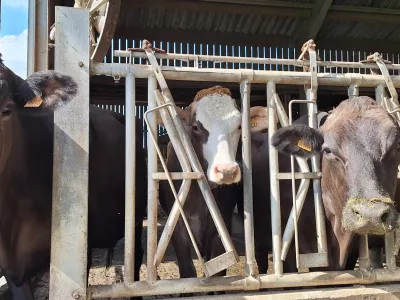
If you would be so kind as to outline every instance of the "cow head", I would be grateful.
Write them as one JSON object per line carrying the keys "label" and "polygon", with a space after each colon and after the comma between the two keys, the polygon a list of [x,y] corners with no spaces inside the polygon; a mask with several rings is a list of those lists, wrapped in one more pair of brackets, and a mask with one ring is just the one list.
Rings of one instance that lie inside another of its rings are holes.
{"label": "cow head", "polygon": [[360,234],[374,234],[381,235],[398,227],[398,213],[394,207],[393,198],[396,190],[397,174],[397,167],[400,162],[400,131],[398,122],[383,108],[377,105],[374,100],[368,97],[356,97],[344,101],[335,109],[331,113],[319,130],[300,124],[293,125],[279,129],[272,138],[271,144],[284,153],[305,157],[318,153],[322,153],[322,171],[321,186],[325,209],[328,218],[341,216],[341,228],[350,232]]}
{"label": "cow head", "polygon": [[[218,86],[199,91],[195,97],[193,102],[184,110],[176,107],[178,113],[184,125],[203,168],[206,172],[209,182],[218,185],[238,183],[241,179],[241,174],[239,165],[235,158],[241,133],[241,114],[233,98],[229,89]],[[267,128],[268,122],[266,108],[260,107],[252,107],[250,112],[252,131],[256,132]],[[163,125],[161,119],[158,119],[159,124]]]}
{"label": "cow head", "polygon": [[1,157],[0,161],[3,165],[0,165],[0,171],[3,170],[4,165],[10,153],[13,142],[13,137],[16,133],[13,127],[15,118],[13,117],[19,108],[23,109],[25,105],[33,100],[41,106],[53,110],[70,100],[77,93],[77,85],[71,77],[63,75],[54,71],[45,71],[34,73],[24,80],[18,76],[5,66],[0,55],[0,153]]}

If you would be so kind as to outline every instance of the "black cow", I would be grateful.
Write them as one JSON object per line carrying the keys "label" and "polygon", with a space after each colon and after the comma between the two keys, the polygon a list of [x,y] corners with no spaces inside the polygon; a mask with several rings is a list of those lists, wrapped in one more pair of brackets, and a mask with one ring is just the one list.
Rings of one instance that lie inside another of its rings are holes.
{"label": "black cow", "polygon": [[[40,271],[49,267],[52,201],[53,139],[54,134],[53,115],[54,109],[70,100],[77,93],[77,86],[71,77],[52,71],[36,72],[23,81],[0,61],[0,107],[2,113],[0,117],[0,233],[0,266],[8,282],[14,299],[33,299],[30,279]],[[124,116],[90,105],[89,182],[89,222],[88,227],[89,265],[91,261],[90,248],[111,248],[124,236],[125,196],[125,131]],[[138,279],[143,253],[141,244],[142,226],[146,208],[147,174],[144,151],[141,146],[142,140],[141,123],[137,122],[137,160],[136,171],[137,177],[136,210],[135,275]],[[41,108],[24,108],[24,105],[34,97],[41,97],[43,103]]]}

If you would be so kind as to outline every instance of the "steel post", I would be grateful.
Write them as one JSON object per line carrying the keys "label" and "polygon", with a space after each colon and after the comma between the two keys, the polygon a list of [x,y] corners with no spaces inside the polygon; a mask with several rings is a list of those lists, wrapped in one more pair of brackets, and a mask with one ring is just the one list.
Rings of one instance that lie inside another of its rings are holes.
{"label": "steel post", "polygon": [[135,177],[136,161],[136,128],[135,105],[135,79],[134,74],[128,73],[126,78],[125,95],[126,136],[125,149],[125,226],[124,271],[124,280],[126,283],[130,283],[134,282],[134,274],[135,230],[135,193],[136,189],[135,185],[136,181]]}
{"label": "steel post", "polygon": [[[281,220],[280,197],[279,181],[277,178],[277,174],[279,173],[278,152],[274,147],[269,147],[269,158],[270,180],[270,190],[271,212],[271,220],[273,252],[273,261],[275,274],[279,275],[283,274],[283,265],[281,259]],[[276,87],[274,82],[270,81],[267,85],[268,120],[268,132],[269,142],[271,145],[271,139],[273,135],[277,130],[276,113],[275,105],[273,96],[276,92]]]}
{"label": "steel post", "polygon": [[[150,135],[150,130],[157,133],[157,124],[155,116],[150,114],[148,120],[150,126],[148,133],[147,144],[148,166],[148,206],[147,229],[147,281],[155,281],[157,278],[157,271],[155,263],[154,265],[154,260],[157,247],[157,219],[158,197],[158,181],[152,178],[152,174],[157,173],[157,153],[153,142]],[[148,110],[157,107],[157,104],[155,98],[155,91],[157,87],[157,82],[154,76],[150,76],[148,80]],[[155,135],[156,143],[157,141],[157,135]]]}
{"label": "steel post", "polygon": [[258,276],[258,269],[255,257],[254,242],[254,223],[253,200],[252,169],[251,140],[251,134],[249,122],[250,118],[250,98],[251,84],[247,79],[241,82],[240,86],[242,101],[242,138],[243,182],[244,212],[245,247],[246,257],[246,271],[248,276]]}
{"label": "steel post", "polygon": [[57,26],[55,56],[55,70],[61,73],[72,76],[79,86],[77,96],[69,103],[55,111],[54,116],[53,200],[52,209],[52,222],[49,300],[70,299],[86,299],[87,264],[88,202],[88,174],[89,152],[89,55],[90,51],[89,38],[89,10],[64,7],[57,7],[55,16]]}
{"label": "steel post", "polygon": [[370,269],[371,268],[371,264],[369,256],[368,239],[368,235],[361,235],[359,238],[359,266],[361,270],[365,271]]}
{"label": "steel post", "polygon": [[35,72],[49,69],[48,68],[48,17],[48,0],[29,0],[28,29],[28,41],[27,74],[28,76]]}

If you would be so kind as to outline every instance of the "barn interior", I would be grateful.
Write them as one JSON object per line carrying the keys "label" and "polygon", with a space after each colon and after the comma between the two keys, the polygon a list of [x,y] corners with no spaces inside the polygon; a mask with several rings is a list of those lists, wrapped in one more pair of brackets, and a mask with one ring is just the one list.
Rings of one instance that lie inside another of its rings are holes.
{"label": "barn interior", "polygon": [[[366,59],[368,55],[378,51],[386,59],[394,63],[399,63],[398,44],[400,40],[400,16],[399,2],[394,0],[377,1],[365,0],[329,0],[325,1],[309,0],[171,0],[151,0],[141,1],[119,0],[113,3],[120,3],[119,12],[115,19],[116,25],[112,41],[106,52],[104,62],[127,63],[127,59],[112,57],[113,50],[141,47],[142,40],[147,39],[155,46],[170,53],[222,55],[249,57],[298,58],[302,44],[309,39],[315,39],[319,56],[323,61],[347,61],[356,62]],[[93,104],[120,107],[124,105],[124,78],[118,81],[106,76],[92,76],[91,81],[91,100]],[[177,104],[183,107],[189,103],[200,89],[222,83],[212,82],[199,82],[169,81],[168,83]],[[330,109],[347,97],[347,89],[318,86],[319,109]],[[302,71],[299,67],[250,64],[219,64],[202,62],[199,68],[243,68],[265,70],[273,70]],[[290,99],[305,99],[304,87],[280,85],[277,90],[286,108]],[[251,105],[266,105],[266,87],[262,84],[252,84]],[[137,105],[147,105],[147,80],[137,80]],[[75,0],[49,0],[49,26],[54,23],[54,8],[57,5],[74,7]],[[369,69],[319,68],[318,72],[335,73],[370,73]],[[225,84],[232,92],[235,98],[240,101],[239,84]],[[374,96],[374,90],[362,88],[359,95]],[[186,66],[180,61],[161,62],[166,65]],[[300,113],[299,105],[294,105],[294,118],[298,117]],[[135,63],[147,64],[144,59],[136,59]],[[53,68],[50,49],[49,69]]]}

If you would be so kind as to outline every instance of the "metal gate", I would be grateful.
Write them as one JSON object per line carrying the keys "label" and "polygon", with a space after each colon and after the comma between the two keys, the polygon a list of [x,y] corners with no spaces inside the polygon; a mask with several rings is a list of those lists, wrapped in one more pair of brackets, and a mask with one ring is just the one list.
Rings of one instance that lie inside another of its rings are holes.
{"label": "metal gate", "polygon": [[[151,65],[108,63],[90,63],[88,39],[89,14],[87,10],[61,7],[56,7],[57,36],[55,45],[56,57],[56,69],[74,77],[79,82],[81,97],[61,112],[56,112],[55,121],[64,131],[81,126],[87,131],[88,117],[84,108],[88,101],[89,75],[105,75],[117,77],[126,77],[126,140],[127,166],[135,164],[135,78],[148,78],[148,89],[149,109],[145,114],[149,126],[148,151],[149,188],[148,193],[148,237],[147,264],[148,276],[146,281],[139,281],[133,277],[134,237],[134,195],[135,181],[133,170],[126,168],[126,216],[124,282],[106,286],[86,286],[86,259],[82,253],[87,245],[87,205],[84,201],[84,193],[76,202],[69,214],[63,214],[62,209],[70,200],[67,189],[60,184],[70,175],[71,170],[80,170],[82,161],[73,157],[66,149],[62,151],[62,157],[54,159],[73,166],[66,171],[55,169],[55,192],[59,191],[58,207],[53,209],[53,224],[57,224],[52,234],[50,299],[85,299],[86,295],[91,299],[219,291],[243,291],[292,287],[307,287],[374,283],[400,281],[400,272],[396,267],[394,259],[398,249],[395,234],[388,234],[385,239],[387,269],[370,270],[366,235],[361,239],[360,256],[360,269],[342,272],[315,272],[283,275],[282,262],[293,239],[297,242],[296,224],[298,215],[295,211],[300,211],[305,198],[305,192],[294,193],[292,216],[286,225],[283,236],[280,217],[279,180],[301,179],[301,185],[307,190],[311,179],[314,187],[314,202],[316,210],[318,253],[296,254],[298,267],[326,266],[328,249],[326,242],[325,222],[320,189],[320,169],[318,156],[312,157],[312,172],[304,160],[297,159],[302,172],[280,173],[277,161],[277,151],[270,147],[271,193],[270,197],[271,205],[274,274],[258,274],[255,269],[253,224],[250,147],[250,129],[248,115],[250,103],[251,83],[261,83],[266,85],[269,114],[269,138],[276,130],[276,114],[283,127],[291,123],[291,112],[287,117],[276,91],[276,84],[287,84],[305,86],[307,99],[299,102],[307,104],[309,126],[316,128],[317,96],[318,85],[348,87],[350,96],[357,96],[359,87],[376,87],[376,100],[396,115],[399,109],[395,87],[400,87],[400,76],[389,76],[385,69],[400,70],[400,65],[384,64],[378,56],[373,57],[375,63],[317,61],[313,42],[306,44],[302,55],[308,53],[310,60],[231,57],[199,55],[167,54],[158,54],[148,48],[143,52],[118,51],[118,56],[148,58]],[[236,263],[237,255],[204,176],[190,142],[184,134],[165,80],[210,81],[238,83],[241,87],[243,120],[242,124],[244,141],[243,162],[248,171],[244,173],[244,205],[246,217],[245,227],[247,276],[193,278],[174,280],[156,280],[157,263],[162,257],[179,214],[183,212],[181,205],[193,179],[199,183],[224,245],[226,254],[203,264],[207,276]],[[156,120],[150,113],[159,109],[172,142],[182,151],[182,166],[184,171],[173,178],[167,173],[157,173]],[[157,226],[157,180],[167,180],[171,183],[173,179],[185,179],[181,194],[174,191],[176,203],[170,217],[171,225],[157,244],[156,230]],[[275,71],[240,69],[198,69],[199,61],[213,62],[270,64],[306,67],[310,71]],[[318,73],[317,66],[381,70],[382,74],[351,74]],[[156,59],[194,61],[194,67],[159,67]],[[78,114],[82,119],[75,118],[75,124],[71,125],[66,118],[61,118],[63,113]],[[87,181],[77,183],[77,188],[87,192]],[[54,143],[65,144],[65,136],[59,135]],[[72,243],[76,247],[72,254],[64,250]],[[385,90],[386,85],[392,95],[388,97]],[[76,132],[72,137],[78,140],[81,136]],[[83,166],[87,164],[87,156],[83,156]],[[81,51],[79,55],[74,55],[77,49]],[[162,91],[157,90],[157,80]]]}

